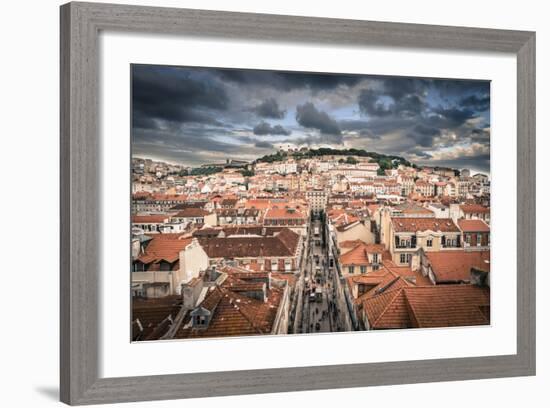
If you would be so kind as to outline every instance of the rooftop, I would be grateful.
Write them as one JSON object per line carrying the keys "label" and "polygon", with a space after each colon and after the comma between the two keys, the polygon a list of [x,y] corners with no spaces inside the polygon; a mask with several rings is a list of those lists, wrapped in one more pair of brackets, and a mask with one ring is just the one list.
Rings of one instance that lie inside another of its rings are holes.
{"label": "rooftop", "polygon": [[405,286],[387,291],[380,295],[365,299],[361,304],[372,329],[424,328],[485,325],[490,323],[489,307],[490,303],[489,289],[472,285],[444,285],[440,286]]}
{"label": "rooftop", "polygon": [[469,282],[470,278],[471,270],[473,268],[489,272],[490,268],[490,251],[472,251],[462,250],[456,251],[449,251],[427,252],[426,255],[433,272],[436,282]]}
{"label": "rooftop", "polygon": [[272,236],[245,236],[218,238],[201,238],[200,242],[209,258],[246,258],[259,257],[294,256],[298,246],[300,236],[287,228],[283,228],[280,232]]}
{"label": "rooftop", "polygon": [[458,224],[459,228],[464,232],[490,232],[490,228],[483,220],[473,219],[459,219]]}
{"label": "rooftop", "polygon": [[461,232],[451,218],[435,218],[413,217],[410,218],[406,217],[392,217],[391,220],[395,232],[410,232],[427,231],[429,230],[435,232]]}
{"label": "rooftop", "polygon": [[146,264],[155,262],[159,262],[162,260],[172,263],[179,259],[179,253],[187,247],[191,243],[192,239],[191,237],[186,237],[181,234],[155,234],[149,242],[144,251],[137,259]]}
{"label": "rooftop", "polygon": [[490,209],[481,205],[477,204],[462,204],[464,205],[460,205],[460,209],[465,213],[490,213]]}

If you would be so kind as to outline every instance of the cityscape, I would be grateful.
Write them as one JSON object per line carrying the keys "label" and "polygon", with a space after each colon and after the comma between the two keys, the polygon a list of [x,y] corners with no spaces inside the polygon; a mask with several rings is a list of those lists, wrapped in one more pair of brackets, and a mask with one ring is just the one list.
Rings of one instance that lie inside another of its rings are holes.
{"label": "cityscape", "polygon": [[131,280],[131,341],[143,341],[320,333],[490,325],[490,244],[489,83],[480,81],[426,80],[422,79],[135,65],[133,69],[132,121]]}

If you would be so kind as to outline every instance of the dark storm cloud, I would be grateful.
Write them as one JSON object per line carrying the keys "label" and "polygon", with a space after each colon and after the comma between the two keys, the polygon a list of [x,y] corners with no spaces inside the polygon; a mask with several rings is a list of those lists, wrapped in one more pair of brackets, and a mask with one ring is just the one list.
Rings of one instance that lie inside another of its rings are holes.
{"label": "dark storm cloud", "polygon": [[252,109],[258,116],[266,118],[278,119],[282,119],[285,115],[286,111],[280,108],[277,102],[274,98],[268,98],[261,103],[257,106]]}
{"label": "dark storm cloud", "polygon": [[204,76],[185,69],[152,66],[134,65],[132,69],[132,77],[133,127],[151,129],[162,127],[162,121],[167,126],[172,126],[187,122],[205,123],[221,125],[212,111],[223,111],[227,109],[229,100],[223,85],[212,78],[206,81]]}
{"label": "dark storm cloud", "polygon": [[360,111],[364,114],[375,117],[382,117],[391,115],[398,116],[414,116],[420,114],[425,108],[425,103],[424,99],[428,82],[424,80],[403,78],[395,78],[389,79],[381,80],[381,89],[364,89],[359,93],[358,104]]}
{"label": "dark storm cloud", "polygon": [[326,112],[318,110],[312,102],[308,102],[304,104],[296,106],[296,119],[297,123],[306,128],[317,129],[320,133],[328,135],[341,135],[341,130],[337,121],[330,117]]}
{"label": "dark storm cloud", "polygon": [[426,152],[420,148],[416,147],[415,147],[408,150],[407,153],[423,159],[431,159],[432,157],[432,155]]}
{"label": "dark storm cloud", "polygon": [[466,97],[464,96],[475,94],[488,95],[490,90],[490,81],[461,80],[450,80],[434,80],[431,85],[437,93],[438,93],[444,98],[452,99]]}
{"label": "dark storm cloud", "polygon": [[486,129],[483,129],[475,128],[471,130],[470,135],[471,140],[475,142],[488,143],[490,139],[490,131]]}
{"label": "dark storm cloud", "polygon": [[440,106],[432,110],[440,116],[432,117],[430,118],[431,122],[442,127],[455,127],[459,126],[463,124],[468,120],[473,118],[477,116],[476,112],[470,109],[466,108],[453,107],[449,108],[445,108]]}
{"label": "dark storm cloud", "polygon": [[450,167],[458,169],[465,168],[473,169],[475,171],[480,171],[484,172],[489,173],[490,169],[490,154],[480,154],[482,155],[461,157],[451,160],[434,160],[433,158],[429,158],[423,161],[419,161],[420,164],[428,165],[433,166],[439,166]]}
{"label": "dark storm cloud", "polygon": [[291,134],[291,132],[280,125],[275,125],[273,126],[266,122],[261,122],[253,128],[253,133],[256,135],[285,135],[287,136]]}
{"label": "dark storm cloud", "polygon": [[[488,168],[488,155],[490,140],[490,85],[489,81],[447,80],[370,76],[207,68],[150,66],[134,65],[132,69],[132,135],[134,152],[186,163],[204,163],[226,157],[257,157],[274,148],[273,144],[285,142],[316,147],[321,145],[354,147],[398,155],[421,162],[459,167]],[[297,110],[291,115],[287,114],[295,105]]]}
{"label": "dark storm cloud", "polygon": [[360,92],[358,102],[359,108],[361,112],[370,116],[378,117],[382,117],[386,116],[391,115],[394,111],[392,106],[385,103],[381,100],[381,94],[377,91],[365,89]]}
{"label": "dark storm cloud", "polygon": [[297,89],[309,89],[314,91],[327,90],[331,90],[341,86],[345,86],[349,87],[355,85],[361,80],[361,76],[351,75],[341,75],[317,73],[306,73],[246,70],[217,70],[218,75],[222,78],[229,81],[243,85],[259,86],[276,89],[287,92]]}
{"label": "dark storm cloud", "polygon": [[480,95],[474,94],[460,100],[459,105],[465,108],[469,108],[479,112],[483,112],[488,110],[490,106],[490,99],[489,95]]}
{"label": "dark storm cloud", "polygon": [[265,141],[258,141],[255,143],[255,147],[260,148],[272,148],[274,147],[273,144],[270,143]]}
{"label": "dark storm cloud", "polygon": [[417,78],[402,78],[396,77],[394,78],[387,78],[383,79],[383,85],[384,93],[391,97],[397,101],[408,95],[415,94],[420,94],[426,89],[430,82],[428,80]]}
{"label": "dark storm cloud", "polygon": [[435,138],[441,135],[441,130],[437,128],[426,126],[422,124],[417,124],[407,135],[408,137],[413,139],[419,146],[426,147],[432,147]]}
{"label": "dark storm cloud", "polygon": [[371,128],[371,124],[369,121],[361,120],[344,120],[339,122],[339,127],[344,131],[349,131],[356,132],[360,136],[371,139],[380,139],[380,135],[375,133]]}

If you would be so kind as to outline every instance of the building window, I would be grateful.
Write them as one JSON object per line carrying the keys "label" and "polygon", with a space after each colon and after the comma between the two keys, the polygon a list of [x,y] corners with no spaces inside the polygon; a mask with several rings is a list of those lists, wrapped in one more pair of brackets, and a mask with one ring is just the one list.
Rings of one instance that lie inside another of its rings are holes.
{"label": "building window", "polygon": [[433,239],[429,238],[431,239],[427,239],[426,245],[428,246],[426,247],[432,247],[433,245]]}
{"label": "building window", "polygon": [[402,264],[406,262],[406,254],[400,254],[400,263],[402,263]]}
{"label": "building window", "polygon": [[285,271],[290,271],[291,269],[291,261],[287,259],[286,261],[285,259]]}
{"label": "building window", "polygon": [[477,246],[481,246],[482,236],[482,234],[480,233],[478,233],[476,239],[477,237],[477,242],[476,240]]}
{"label": "building window", "polygon": [[379,256],[378,253],[374,253],[373,256],[373,262],[374,264],[378,264],[379,260]]}
{"label": "building window", "polygon": [[366,272],[366,268],[367,270],[366,266],[362,265],[360,267],[360,272],[361,274],[365,274]]}
{"label": "building window", "polygon": [[349,266],[348,268],[349,274],[354,274],[354,266]]}
{"label": "building window", "polygon": [[206,316],[195,316],[195,326],[204,326],[207,324],[207,320]]}

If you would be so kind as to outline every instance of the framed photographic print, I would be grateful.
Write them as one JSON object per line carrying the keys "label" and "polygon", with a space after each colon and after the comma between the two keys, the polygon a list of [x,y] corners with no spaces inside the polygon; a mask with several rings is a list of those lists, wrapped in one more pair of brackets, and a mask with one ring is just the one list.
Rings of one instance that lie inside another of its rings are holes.
{"label": "framed photographic print", "polygon": [[72,2],[61,7],[61,399],[70,405],[305,390],[527,375],[535,374],[535,34],[527,32]]}

